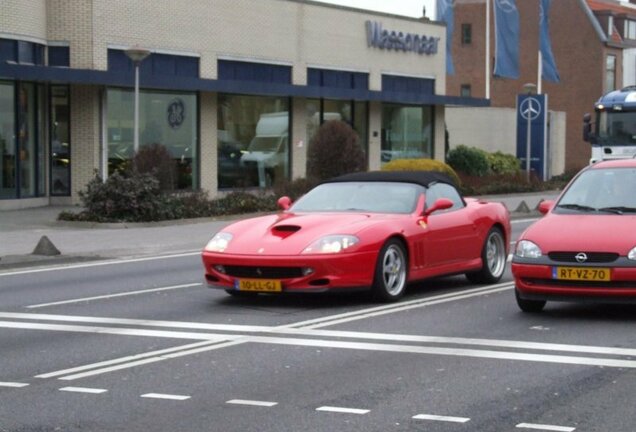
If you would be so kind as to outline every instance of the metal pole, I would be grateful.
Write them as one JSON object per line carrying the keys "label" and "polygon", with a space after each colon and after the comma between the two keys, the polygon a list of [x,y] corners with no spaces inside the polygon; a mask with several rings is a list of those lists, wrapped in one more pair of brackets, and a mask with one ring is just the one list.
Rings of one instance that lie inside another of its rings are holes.
{"label": "metal pole", "polygon": [[139,149],[139,62],[134,62],[135,72],[135,78],[134,101],[134,154],[137,154]]}
{"label": "metal pole", "polygon": [[[530,179],[530,171],[531,149],[531,114],[532,116],[531,107],[531,102],[529,102],[527,106],[529,107],[526,109],[527,123],[526,146],[526,179],[529,183]],[[526,100],[530,101],[530,95]]]}
{"label": "metal pole", "polygon": [[485,98],[490,100],[490,0],[486,0],[486,15],[485,48]]}

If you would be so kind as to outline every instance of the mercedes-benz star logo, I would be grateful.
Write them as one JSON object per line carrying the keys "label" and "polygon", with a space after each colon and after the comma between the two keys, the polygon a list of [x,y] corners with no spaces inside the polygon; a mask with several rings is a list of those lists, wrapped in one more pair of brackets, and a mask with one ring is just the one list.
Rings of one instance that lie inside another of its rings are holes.
{"label": "mercedes-benz star logo", "polygon": [[576,255],[575,258],[577,262],[582,263],[586,262],[588,258],[586,254],[581,252]]}
{"label": "mercedes-benz star logo", "polygon": [[534,120],[540,116],[541,112],[541,105],[538,99],[530,97],[528,97],[521,102],[519,109],[521,116],[526,120],[531,119],[529,120]]}

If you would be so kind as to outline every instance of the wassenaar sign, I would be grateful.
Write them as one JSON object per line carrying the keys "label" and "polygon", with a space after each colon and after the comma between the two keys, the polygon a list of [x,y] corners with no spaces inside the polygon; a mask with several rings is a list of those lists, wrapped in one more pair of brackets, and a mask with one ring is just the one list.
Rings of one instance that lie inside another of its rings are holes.
{"label": "wassenaar sign", "polygon": [[399,31],[394,31],[384,30],[380,22],[366,21],[367,39],[368,46],[383,49],[417,53],[430,55],[438,53],[439,37],[432,37]]}

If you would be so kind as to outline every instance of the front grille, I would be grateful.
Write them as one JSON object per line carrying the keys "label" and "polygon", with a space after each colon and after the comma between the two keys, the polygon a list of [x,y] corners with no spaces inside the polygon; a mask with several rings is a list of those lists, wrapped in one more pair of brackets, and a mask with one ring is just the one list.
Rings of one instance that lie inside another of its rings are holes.
{"label": "front grille", "polygon": [[636,289],[636,281],[576,281],[552,279],[539,279],[523,278],[523,282],[531,286],[559,287],[560,288],[604,288],[613,289],[611,288],[620,289]]}
{"label": "front grille", "polygon": [[258,266],[260,267],[252,266],[225,266],[225,273],[233,277],[242,278],[267,279],[285,279],[302,277],[303,276],[301,267],[274,267]]}
{"label": "front grille", "polygon": [[[601,252],[583,252],[587,255],[587,259],[584,263],[608,263],[616,261],[619,257],[619,254],[615,253]],[[576,255],[582,252],[553,252],[548,253],[548,257],[552,260],[557,262],[574,263],[579,263],[576,259]]]}

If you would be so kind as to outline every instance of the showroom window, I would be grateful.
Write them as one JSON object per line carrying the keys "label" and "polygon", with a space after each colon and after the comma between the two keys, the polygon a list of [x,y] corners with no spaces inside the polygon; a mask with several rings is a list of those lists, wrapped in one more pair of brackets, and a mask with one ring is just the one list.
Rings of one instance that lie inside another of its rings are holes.
{"label": "showroom window", "polygon": [[17,82],[0,82],[0,152],[2,159],[0,166],[0,198],[28,198],[42,196],[45,189],[45,166],[43,145],[45,141],[43,124],[45,124],[44,102],[45,92],[44,86],[31,83]]}
{"label": "showroom window", "polygon": [[[139,138],[140,148],[152,144],[163,145],[172,157],[173,165],[171,173],[161,173],[171,178],[173,188],[179,190],[195,190],[199,188],[198,133],[198,107],[196,93],[186,93],[148,91],[140,91],[139,106]],[[134,111],[134,91],[119,89],[107,89],[107,135],[108,157],[108,174],[128,168],[134,155]]]}
{"label": "showroom window", "polygon": [[385,163],[395,159],[426,158],[433,158],[433,108],[429,106],[409,106],[390,104],[384,104],[382,110],[381,162]]}
{"label": "showroom window", "polygon": [[50,105],[51,109],[50,130],[50,139],[51,145],[50,156],[50,169],[51,181],[50,194],[53,196],[71,196],[71,185],[70,181],[71,165],[69,107],[69,86],[63,86],[53,85],[50,89]]}
{"label": "showroom window", "polygon": [[330,120],[339,120],[344,121],[350,125],[357,133],[359,137],[359,142],[366,154],[368,150],[368,106],[366,102],[322,99],[307,99],[306,104],[306,119],[307,143],[311,142],[321,124]]}
{"label": "showroom window", "polygon": [[15,87],[13,83],[7,82],[0,82],[0,152],[2,159],[0,166],[0,198],[15,198],[17,194],[16,185],[17,178],[16,167],[16,154],[15,127],[16,123],[15,114]]}
{"label": "showroom window", "polygon": [[219,189],[251,187],[270,187],[275,181],[288,179],[290,174],[290,161],[289,128],[290,123],[289,98],[283,97],[264,97],[220,94],[218,107],[218,159],[217,163],[218,185]]}

